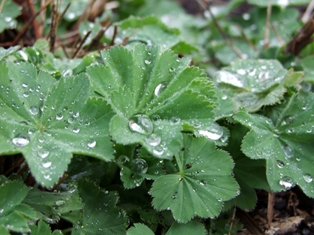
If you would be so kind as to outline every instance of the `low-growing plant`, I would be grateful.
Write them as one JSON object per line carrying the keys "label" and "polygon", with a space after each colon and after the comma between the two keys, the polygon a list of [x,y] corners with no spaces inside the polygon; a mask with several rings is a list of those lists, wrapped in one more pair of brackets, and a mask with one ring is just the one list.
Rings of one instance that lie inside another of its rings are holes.
{"label": "low-growing plant", "polygon": [[[102,23],[111,13],[105,12],[91,24],[86,22],[80,26],[81,37],[87,36],[83,49],[86,53],[82,58],[68,59],[62,51],[53,52],[45,40],[37,40],[34,46],[22,49],[18,46],[0,49],[0,234],[71,234],[75,235],[108,234],[232,234],[241,228],[241,224],[225,227],[228,222],[223,215],[231,216],[233,208],[254,209],[257,199],[255,188],[273,192],[286,191],[297,185],[309,197],[314,197],[313,167],[314,135],[314,95],[312,91],[313,76],[311,43],[298,58],[284,53],[284,48],[277,40],[280,29],[271,32],[268,48],[260,44],[263,36],[260,31],[267,16],[267,9],[256,1],[248,1],[255,6],[249,16],[220,19],[243,1],[233,1],[217,10],[216,16],[209,10],[210,18],[202,19],[187,15],[172,1],[176,13],[166,12],[160,3],[145,3],[141,1],[125,1],[141,7],[136,13],[121,8],[121,19],[131,13],[138,14],[116,23],[112,41],[105,31],[99,41],[107,45],[105,50],[90,52]],[[292,34],[281,37],[287,44],[301,24],[285,16],[298,11],[292,8],[277,8],[273,7],[274,23],[279,24],[281,20],[294,21],[294,27],[283,26]],[[62,30],[82,13],[75,7],[68,10]],[[214,26],[218,19],[233,44],[229,48],[222,40],[221,35]],[[167,23],[175,16],[182,19],[173,29]],[[145,16],[151,9],[155,7],[158,16]],[[198,35],[194,38],[185,38],[192,32]],[[254,14],[263,16],[265,20],[253,18]],[[0,31],[8,27],[0,22]],[[10,8],[11,0],[3,6]],[[12,23],[17,15],[12,13]],[[185,28],[182,22],[190,22]]]}

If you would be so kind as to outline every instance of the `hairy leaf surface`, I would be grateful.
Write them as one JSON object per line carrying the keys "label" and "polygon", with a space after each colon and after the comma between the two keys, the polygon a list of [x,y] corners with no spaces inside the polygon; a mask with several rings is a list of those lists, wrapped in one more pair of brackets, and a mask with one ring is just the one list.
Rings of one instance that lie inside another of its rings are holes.
{"label": "hairy leaf surface", "polygon": [[295,185],[299,185],[307,196],[314,197],[314,184],[313,179],[314,175],[312,169],[314,145],[313,146],[314,122],[313,116],[314,110],[314,96],[311,92],[304,96],[299,96],[295,95],[275,109],[271,115],[272,119],[269,119],[263,116],[255,114],[249,114],[242,109],[235,117],[235,119],[252,130],[244,137],[242,144],[242,151],[251,158],[256,159],[266,159],[267,174],[267,178],[270,186],[273,191],[280,191],[289,189]]}
{"label": "hairy leaf surface", "polygon": [[185,59],[179,59],[174,53],[169,50],[164,51],[159,47],[147,47],[143,45],[136,45],[132,51],[126,49],[122,47],[114,47],[107,51],[102,51],[102,57],[106,66],[97,65],[89,68],[88,72],[92,85],[92,90],[100,94],[105,98],[117,115],[113,117],[110,123],[110,133],[115,141],[121,144],[127,144],[140,143],[151,153],[155,156],[162,158],[170,158],[180,149],[182,142],[182,124],[188,123],[192,126],[197,125],[206,127],[211,126],[214,114],[213,112],[215,99],[214,86],[205,76],[200,70],[194,67],[188,67],[189,60]]}
{"label": "hairy leaf surface", "polygon": [[228,200],[236,196],[238,192],[238,186],[231,174],[233,167],[233,162],[229,155],[225,152],[220,150],[216,150],[214,142],[203,137],[197,138],[193,138],[185,134],[184,141],[185,149],[175,156],[178,169],[177,173],[165,175],[157,178],[153,184],[151,191],[153,198],[153,206],[158,210],[171,210],[174,217],[179,223],[186,223],[195,216],[206,218],[216,216],[220,213],[224,201]]}
{"label": "hairy leaf surface", "polygon": [[71,159],[73,153],[83,154],[93,156],[105,160],[109,160],[113,158],[110,140],[108,133],[108,123],[112,115],[109,106],[101,99],[88,99],[88,91],[89,83],[87,78],[83,75],[63,78],[58,82],[49,75],[45,73],[39,73],[38,76],[36,70],[32,65],[25,63],[8,63],[8,68],[4,64],[0,64],[0,148],[0,154],[9,154],[22,153],[27,161],[33,175],[39,183],[48,187],[53,185],[65,171]]}

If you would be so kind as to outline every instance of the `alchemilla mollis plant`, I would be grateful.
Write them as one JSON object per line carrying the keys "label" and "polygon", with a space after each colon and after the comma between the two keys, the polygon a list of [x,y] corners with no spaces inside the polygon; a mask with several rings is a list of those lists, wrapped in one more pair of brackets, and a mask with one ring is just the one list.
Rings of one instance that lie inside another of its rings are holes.
{"label": "alchemilla mollis plant", "polygon": [[[215,234],[235,232],[239,227],[218,229],[214,225],[222,222],[220,215],[235,208],[252,209],[256,204],[256,188],[278,193],[298,185],[308,197],[314,197],[314,157],[314,95],[312,91],[313,75],[310,64],[314,62],[311,47],[305,48],[299,57],[288,56],[276,38],[278,32],[271,32],[269,49],[261,44],[263,23],[254,18],[254,13],[266,18],[266,7],[254,1],[249,1],[254,7],[247,15],[230,20],[221,18],[238,4],[234,0],[222,8],[217,17],[233,42],[233,49],[224,44],[218,30],[206,31],[208,26],[215,26],[211,18],[200,19],[186,14],[173,2],[160,1],[176,10],[175,17],[158,3],[131,3],[141,7],[139,11],[129,12],[122,7],[120,12],[106,11],[92,22],[83,21],[77,30],[82,37],[86,36],[82,48],[92,48],[105,19],[119,19],[114,25],[114,36],[105,30],[99,41],[110,46],[100,51],[87,52],[79,58],[70,59],[61,51],[51,52],[47,41],[39,40],[31,47],[14,46],[0,50],[0,234],[86,235],[101,234],[168,234]],[[297,16],[297,9],[281,7],[279,1],[274,4],[274,26],[288,14]],[[17,24],[18,8],[14,8],[11,19],[0,17],[0,29],[5,30]],[[77,19],[82,12],[74,3],[64,15],[64,25]],[[294,34],[301,25],[292,17],[285,21],[285,29]],[[3,9],[13,9],[14,3],[7,0]],[[245,40],[236,31],[240,26],[246,34]],[[149,15],[154,7],[157,13],[155,17]],[[287,43],[290,38],[283,32],[283,39]],[[178,19],[175,25],[170,25],[174,17]]]}

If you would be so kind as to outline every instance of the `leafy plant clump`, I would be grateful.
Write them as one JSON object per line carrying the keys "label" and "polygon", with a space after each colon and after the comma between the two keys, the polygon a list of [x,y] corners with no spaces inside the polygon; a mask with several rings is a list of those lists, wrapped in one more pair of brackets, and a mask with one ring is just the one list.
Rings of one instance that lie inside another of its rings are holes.
{"label": "leafy plant clump", "polygon": [[[297,185],[308,197],[314,198],[314,171],[312,154],[314,150],[314,95],[312,91],[313,77],[313,41],[296,36],[303,28],[297,19],[300,12],[294,7],[279,1],[264,5],[259,1],[248,1],[250,8],[241,15],[229,14],[245,1],[234,0],[222,6],[206,6],[202,3],[204,17],[186,14],[176,1],[122,1],[92,4],[84,0],[76,2],[35,3],[27,8],[8,0],[1,4],[0,27],[1,37],[11,42],[0,49],[0,234],[40,234],[44,235],[143,234],[234,234],[242,224],[225,221],[226,214],[230,219],[236,207],[242,210],[254,209],[257,201],[255,189],[262,189],[272,193],[286,191]],[[27,24],[22,20],[28,10],[35,16]],[[306,1],[290,1],[295,5],[305,5]],[[17,46],[18,42],[31,45],[27,47]],[[45,11],[45,18],[35,17]],[[46,35],[49,40],[38,39]],[[268,33],[264,35],[265,23]],[[86,5],[85,10],[77,6]]]}

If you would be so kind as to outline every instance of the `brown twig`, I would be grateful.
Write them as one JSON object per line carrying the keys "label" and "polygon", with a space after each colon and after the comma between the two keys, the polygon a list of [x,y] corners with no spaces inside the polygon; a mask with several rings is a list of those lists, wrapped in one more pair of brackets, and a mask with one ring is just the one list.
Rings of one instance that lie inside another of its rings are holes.
{"label": "brown twig", "polygon": [[213,22],[221,35],[224,39],[225,41],[228,45],[235,53],[238,57],[242,59],[244,58],[242,53],[240,51],[231,41],[222,29],[219,24],[215,17],[210,8],[210,6],[209,5],[207,10],[205,3],[204,4],[203,0],[196,0],[198,3],[204,10],[209,12],[211,19],[212,17]]}
{"label": "brown twig", "polygon": [[302,17],[302,19],[301,19],[303,23],[306,23],[311,17],[312,11],[313,13],[314,5],[314,0],[311,0],[311,1],[308,6],[305,12]]}
{"label": "brown twig", "polygon": [[288,53],[295,55],[298,55],[306,46],[312,42],[313,42],[313,40],[312,36],[314,32],[314,12],[311,16],[310,20],[304,25],[294,37],[288,44],[286,47],[285,52]]}
{"label": "brown twig", "polygon": [[112,39],[110,43],[111,46],[115,44],[114,43],[117,33],[117,27],[115,24],[114,29]]}
{"label": "brown twig", "polygon": [[57,189],[60,185],[68,176],[68,174],[66,173],[64,174],[63,174],[61,178],[59,180],[53,187],[50,191],[51,192],[52,192]]}
{"label": "brown twig", "polygon": [[87,39],[88,37],[91,33],[91,31],[88,31],[84,37],[81,41],[79,45],[74,53],[72,57],[72,59],[75,58],[81,49],[84,43]]}
{"label": "brown twig", "polygon": [[265,26],[264,43],[264,49],[267,49],[269,46],[270,27],[270,22],[272,7],[272,0],[270,0],[268,1],[267,12],[267,16]]}
{"label": "brown twig", "polygon": [[54,0],[49,0],[44,6],[39,9],[23,27],[19,33],[14,40],[12,44],[13,46],[16,45],[17,45],[21,38],[29,27],[30,25],[33,21],[40,13],[41,12],[47,8]]}
{"label": "brown twig", "polygon": [[52,53],[54,53],[54,49],[55,41],[56,31],[57,25],[56,25],[58,17],[57,9],[54,3],[52,4],[51,15],[51,21],[49,34],[48,34],[50,39],[49,43],[50,47],[49,51]]}
{"label": "brown twig", "polygon": [[8,176],[13,170],[21,165],[25,160],[24,158],[20,158],[20,159],[16,161],[14,165],[7,170],[4,174],[6,176]]}
{"label": "brown twig", "polygon": [[95,2],[95,0],[90,0],[88,4],[85,8],[82,14],[76,22],[73,28],[72,29],[72,30],[76,30],[78,29],[80,24],[81,24],[81,22],[87,19],[90,11],[91,10],[93,5]]}
{"label": "brown twig", "polygon": [[267,215],[268,229],[270,229],[273,218],[273,212],[275,200],[275,194],[271,193],[268,193],[268,200],[267,211]]}
{"label": "brown twig", "polygon": [[[35,38],[35,39],[39,39],[41,37],[40,28],[40,27],[35,17],[34,20],[32,22],[33,30]],[[27,0],[28,7],[29,11],[30,17],[34,16],[35,14],[34,4],[32,0]]]}
{"label": "brown twig", "polygon": [[231,220],[230,226],[228,231],[228,235],[231,235],[232,229],[233,228],[233,224],[234,224],[236,220],[235,219],[236,212],[236,208],[234,205],[233,214]]}
{"label": "brown twig", "polygon": [[280,45],[280,46],[284,45],[284,41],[281,37],[273,23],[271,21],[271,26],[274,31],[275,34],[278,41]]}
{"label": "brown twig", "polygon": [[240,32],[242,37],[244,38],[246,42],[250,45],[253,50],[257,52],[258,51],[256,47],[253,43],[245,34],[243,30],[240,26],[236,25],[234,25]]}

